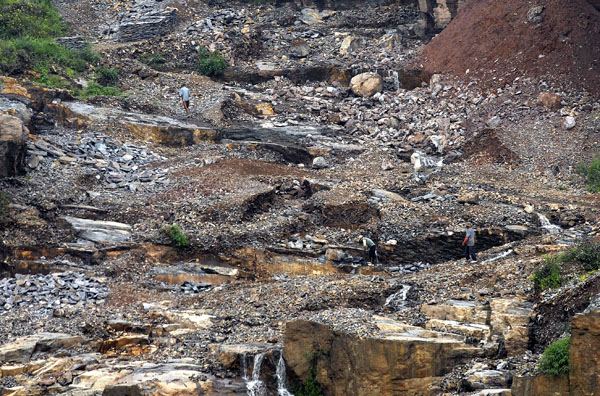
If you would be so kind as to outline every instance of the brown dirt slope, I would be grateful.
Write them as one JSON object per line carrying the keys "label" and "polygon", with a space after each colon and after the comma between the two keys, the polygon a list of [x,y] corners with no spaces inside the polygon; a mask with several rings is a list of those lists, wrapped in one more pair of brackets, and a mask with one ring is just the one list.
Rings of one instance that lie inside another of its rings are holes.
{"label": "brown dirt slope", "polygon": [[[445,72],[464,75],[468,68],[471,75],[478,77],[489,87],[501,86],[519,76],[533,77],[548,76],[552,81],[573,83],[588,90],[591,94],[600,95],[600,12],[593,0],[513,0],[509,1],[487,0],[472,0],[464,6],[449,26],[425,47],[418,60],[428,72]],[[528,21],[528,11],[535,6],[543,6],[543,22]]]}

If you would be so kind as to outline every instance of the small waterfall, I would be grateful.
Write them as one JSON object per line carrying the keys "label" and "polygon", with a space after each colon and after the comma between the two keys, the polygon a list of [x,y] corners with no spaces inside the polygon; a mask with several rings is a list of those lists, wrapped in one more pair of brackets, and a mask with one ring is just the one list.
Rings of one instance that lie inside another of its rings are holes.
{"label": "small waterfall", "polygon": [[247,371],[248,367],[247,366],[247,355],[244,351],[241,356],[242,375],[242,377],[244,380],[248,380]]}
{"label": "small waterfall", "polygon": [[295,396],[290,392],[288,390],[286,384],[287,383],[286,372],[285,362],[283,358],[283,351],[280,352],[280,357],[277,364],[276,371],[277,386],[278,396]]}
{"label": "small waterfall", "polygon": [[550,223],[546,216],[540,213],[536,213],[538,217],[541,224],[541,226],[547,233],[552,234],[558,234],[562,232],[563,231],[561,227]]}
{"label": "small waterfall", "polygon": [[402,289],[395,293],[394,293],[387,298],[385,302],[384,307],[388,306],[392,306],[395,308],[399,308],[404,307],[404,304],[407,298],[407,295],[411,288],[411,286],[407,285],[402,285]]}
{"label": "small waterfall", "polygon": [[262,363],[266,352],[262,352],[255,355],[254,359],[254,363],[252,373],[252,378],[246,383],[247,393],[248,396],[267,396],[266,390],[267,392],[266,386],[262,380],[260,380],[260,376]]}
{"label": "small waterfall", "polygon": [[508,256],[513,253],[513,249],[510,249],[497,255],[488,259],[482,261],[481,264],[483,264],[490,263]]}

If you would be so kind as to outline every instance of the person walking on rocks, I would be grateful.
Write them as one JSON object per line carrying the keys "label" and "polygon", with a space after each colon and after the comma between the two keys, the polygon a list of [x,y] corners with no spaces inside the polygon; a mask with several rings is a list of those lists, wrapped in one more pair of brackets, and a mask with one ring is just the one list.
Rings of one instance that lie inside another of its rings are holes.
{"label": "person walking on rocks", "polygon": [[368,249],[368,258],[371,265],[375,264],[377,263],[377,259],[376,244],[369,238],[368,238],[361,236],[360,238],[364,246],[364,247]]}
{"label": "person walking on rocks", "polygon": [[187,114],[189,115],[190,94],[190,93],[189,89],[185,86],[183,86],[179,91],[179,97],[181,98],[182,102]]}
{"label": "person walking on rocks", "polygon": [[476,241],[476,236],[475,231],[470,224],[466,224],[466,230],[465,237],[462,243],[463,246],[467,245],[466,246],[465,254],[467,262],[471,259],[471,262],[476,262],[476,256],[474,248]]}

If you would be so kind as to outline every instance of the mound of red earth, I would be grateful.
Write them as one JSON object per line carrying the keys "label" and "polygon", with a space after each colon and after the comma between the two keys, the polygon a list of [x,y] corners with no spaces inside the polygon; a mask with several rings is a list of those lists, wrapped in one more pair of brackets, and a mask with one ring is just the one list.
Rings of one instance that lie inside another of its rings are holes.
{"label": "mound of red earth", "polygon": [[518,77],[547,77],[550,82],[575,84],[595,95],[600,95],[600,0],[471,0],[463,6],[448,27],[432,40],[423,50],[418,60],[428,72],[436,73],[441,72],[478,77],[487,87],[500,87]]}

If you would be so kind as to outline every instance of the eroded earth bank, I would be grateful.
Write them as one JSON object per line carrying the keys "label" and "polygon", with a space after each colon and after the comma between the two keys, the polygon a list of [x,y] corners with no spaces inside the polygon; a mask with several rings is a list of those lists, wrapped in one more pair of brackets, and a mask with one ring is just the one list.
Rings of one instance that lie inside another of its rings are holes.
{"label": "eroded earth bank", "polygon": [[[597,157],[600,138],[600,4],[591,0],[491,1],[289,1],[242,3],[188,0],[126,1],[75,0],[53,2],[75,37],[63,41],[70,45],[90,42],[101,59],[82,77],[64,77],[83,88],[94,78],[94,67],[120,69],[118,86],[127,96],[78,99],[68,90],[40,85],[33,70],[15,70],[0,78],[0,387],[2,395],[443,395],[599,395],[600,274],[573,261],[561,266],[561,282],[547,289],[534,284],[533,274],[558,253],[596,244],[600,235],[600,197],[587,189],[580,169]],[[538,374],[540,355],[549,344],[570,333],[570,371],[555,377]],[[229,64],[223,75],[211,79],[194,71],[201,46],[221,52]],[[462,243],[467,222],[477,229],[477,262],[464,261]],[[378,246],[378,263],[370,266],[360,236],[370,237]],[[188,115],[177,98],[183,84],[193,93]]]}

